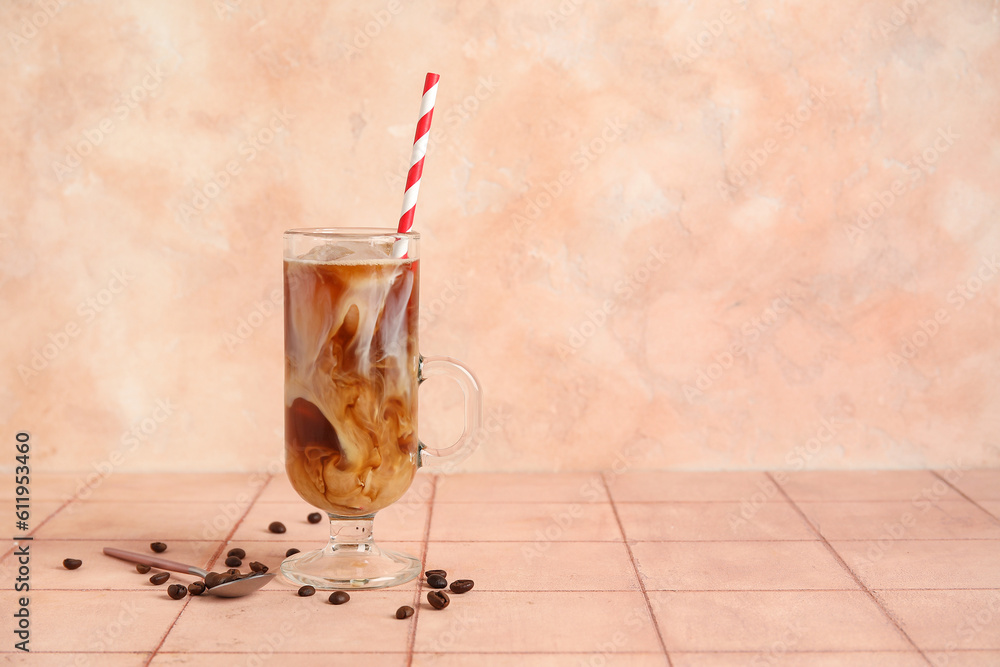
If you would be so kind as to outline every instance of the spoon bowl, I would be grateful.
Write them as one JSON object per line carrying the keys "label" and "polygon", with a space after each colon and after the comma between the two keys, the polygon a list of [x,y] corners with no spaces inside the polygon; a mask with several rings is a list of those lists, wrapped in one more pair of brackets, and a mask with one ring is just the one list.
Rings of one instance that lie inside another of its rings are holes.
{"label": "spoon bowl", "polygon": [[275,577],[277,573],[256,573],[244,578],[223,583],[211,588],[206,588],[206,592],[216,596],[229,598],[245,596],[256,591],[264,586],[268,583]]}

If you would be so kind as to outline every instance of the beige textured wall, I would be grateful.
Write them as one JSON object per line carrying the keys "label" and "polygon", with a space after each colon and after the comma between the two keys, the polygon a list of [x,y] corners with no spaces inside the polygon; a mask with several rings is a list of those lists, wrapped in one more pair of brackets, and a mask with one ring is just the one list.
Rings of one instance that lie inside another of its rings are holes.
{"label": "beige textured wall", "polygon": [[[0,364],[0,419],[5,434],[31,430],[36,467],[54,470],[258,470],[281,459],[280,232],[296,225],[395,225],[424,72],[443,75],[415,228],[423,233],[422,349],[463,359],[475,368],[488,392],[489,430],[465,469],[904,467],[1000,464],[1000,264],[1000,42],[1000,7],[988,0],[625,2],[543,1],[367,2],[9,0],[0,5],[0,295],[4,319]],[[456,430],[457,399],[448,387],[427,387],[421,435],[440,440]]]}

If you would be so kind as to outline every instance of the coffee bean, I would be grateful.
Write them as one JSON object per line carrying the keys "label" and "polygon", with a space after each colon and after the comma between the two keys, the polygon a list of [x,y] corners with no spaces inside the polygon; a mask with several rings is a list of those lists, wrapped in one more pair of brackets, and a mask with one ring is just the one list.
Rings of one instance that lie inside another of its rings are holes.
{"label": "coffee bean", "polygon": [[225,565],[234,568],[239,568],[242,564],[242,560],[235,556],[229,556],[225,561]]}
{"label": "coffee bean", "polygon": [[206,584],[201,581],[196,581],[191,583],[188,587],[188,591],[190,595],[194,596],[198,596],[204,593],[207,588]]}
{"label": "coffee bean", "polygon": [[443,575],[433,574],[427,577],[426,582],[429,587],[436,589],[442,589],[448,586],[447,580]]}
{"label": "coffee bean", "polygon": [[473,589],[474,585],[474,581],[469,579],[459,579],[461,580],[456,580],[450,584],[450,590],[454,593],[459,594],[463,594]]}
{"label": "coffee bean", "polygon": [[427,593],[427,600],[432,607],[439,610],[443,609],[449,605],[450,599],[448,595],[442,591],[435,590]]}
{"label": "coffee bean", "polygon": [[271,533],[281,534],[286,532],[286,528],[283,523],[276,521],[269,524],[268,529]]}
{"label": "coffee bean", "polygon": [[344,604],[350,600],[350,595],[344,591],[334,591],[329,597],[329,602],[334,605],[340,605]]}
{"label": "coffee bean", "polygon": [[235,557],[241,559],[241,560],[246,558],[246,553],[244,549],[240,548],[233,548],[227,553],[227,557]]}
{"label": "coffee bean", "polygon": [[149,580],[152,584],[156,585],[160,585],[164,583],[169,579],[171,573],[165,572],[161,572],[151,576]]}
{"label": "coffee bean", "polygon": [[226,574],[231,575],[239,575],[241,574],[240,570],[234,567],[229,567],[231,568],[226,571]]}
{"label": "coffee bean", "polygon": [[297,594],[301,597],[306,597],[314,595],[316,591],[314,587],[309,585],[305,585],[298,589]]}
{"label": "coffee bean", "polygon": [[425,572],[425,577],[429,577],[433,575],[437,575],[443,577],[447,577],[447,572],[443,570],[439,569],[433,569]]}
{"label": "coffee bean", "polygon": [[67,558],[63,560],[63,565],[66,569],[70,570],[74,570],[78,568],[82,565],[82,561],[78,559]]}
{"label": "coffee bean", "polygon": [[168,593],[169,597],[175,600],[181,599],[187,596],[188,590],[184,585],[180,584],[173,584],[168,587]]}
{"label": "coffee bean", "polygon": [[296,548],[291,548],[286,551],[285,556],[286,558],[291,556],[297,553],[300,553],[300,550]]}
{"label": "coffee bean", "polygon": [[164,553],[167,549],[167,544],[160,542],[154,542],[150,544],[151,550],[157,553]]}
{"label": "coffee bean", "polygon": [[212,588],[222,583],[224,583],[226,576],[225,574],[217,572],[209,572],[205,578],[205,584],[207,588]]}
{"label": "coffee bean", "polygon": [[268,567],[262,563],[254,561],[249,564],[249,566],[252,572],[257,573],[265,573],[268,571]]}
{"label": "coffee bean", "polygon": [[316,524],[322,521],[322,515],[317,512],[313,512],[315,513],[310,513],[307,517],[308,522],[312,524]]}
{"label": "coffee bean", "polygon": [[151,566],[144,564],[137,564],[136,567],[137,572],[141,574],[146,574],[151,570]]}
{"label": "coffee bean", "polygon": [[397,610],[394,616],[398,619],[404,619],[408,618],[414,614],[414,610],[412,607],[403,605]]}

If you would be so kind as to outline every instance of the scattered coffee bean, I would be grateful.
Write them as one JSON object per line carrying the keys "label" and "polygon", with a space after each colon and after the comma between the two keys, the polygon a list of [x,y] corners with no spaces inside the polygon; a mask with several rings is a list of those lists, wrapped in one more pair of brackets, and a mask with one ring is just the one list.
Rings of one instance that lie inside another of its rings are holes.
{"label": "scattered coffee bean", "polygon": [[276,521],[269,524],[268,529],[271,533],[281,534],[286,532],[286,528],[283,523]]}
{"label": "scattered coffee bean", "polygon": [[78,568],[82,565],[82,561],[78,559],[67,558],[63,560],[63,565],[66,569],[70,570],[74,570]]}
{"label": "scattered coffee bean", "polygon": [[188,590],[189,594],[193,596],[197,596],[203,594],[207,588],[206,583],[199,581],[195,581],[188,586]]}
{"label": "scattered coffee bean", "polygon": [[254,561],[249,564],[249,566],[252,572],[257,573],[265,573],[268,571],[268,567],[262,563]]}
{"label": "scattered coffee bean", "polygon": [[235,557],[241,559],[245,559],[246,553],[244,549],[240,548],[233,548],[227,553],[227,557]]}
{"label": "scattered coffee bean", "polygon": [[436,590],[427,593],[427,600],[432,607],[439,610],[443,609],[449,605],[450,599],[448,595],[442,591]]}
{"label": "scattered coffee bean", "polygon": [[425,577],[429,577],[435,575],[443,577],[447,577],[447,572],[443,570],[439,569],[433,569],[425,572]]}
{"label": "scattered coffee bean", "polygon": [[463,594],[473,589],[474,585],[474,581],[469,579],[460,579],[450,583],[450,590],[454,593],[459,594]]}
{"label": "scattered coffee bean", "polygon": [[146,574],[151,570],[151,566],[144,564],[137,564],[136,567],[137,572],[141,574]]}
{"label": "scattered coffee bean", "polygon": [[414,614],[414,610],[412,607],[403,605],[397,610],[394,616],[398,619],[404,619],[408,618]]}
{"label": "scattered coffee bean", "polygon": [[286,558],[298,553],[300,553],[300,550],[296,548],[291,548],[286,551],[285,556]]}
{"label": "scattered coffee bean", "polygon": [[168,593],[169,597],[175,600],[179,600],[187,596],[188,591],[187,587],[181,584],[173,584],[168,587]]}
{"label": "scattered coffee bean", "polygon": [[429,587],[436,589],[442,589],[448,586],[447,580],[443,575],[433,574],[427,577],[426,582]]}
{"label": "scattered coffee bean", "polygon": [[157,553],[164,553],[167,549],[167,544],[160,542],[154,542],[150,544],[151,550]]}
{"label": "scattered coffee bean", "polygon": [[344,604],[350,600],[350,595],[344,591],[334,591],[329,597],[329,602],[334,605],[340,605]]}
{"label": "scattered coffee bean", "polygon": [[169,579],[171,573],[165,572],[161,572],[151,576],[149,580],[152,584],[156,585],[160,585],[164,583]]}
{"label": "scattered coffee bean", "polygon": [[225,565],[226,565],[232,568],[239,568],[242,564],[242,560],[235,556],[229,556],[225,561]]}
{"label": "scattered coffee bean", "polygon": [[313,512],[315,513],[310,513],[307,517],[308,522],[312,524],[316,524],[322,522],[322,515],[317,512]]}
{"label": "scattered coffee bean", "polygon": [[314,587],[309,585],[305,585],[298,589],[297,594],[301,597],[306,597],[314,595],[316,591]]}
{"label": "scattered coffee bean", "polygon": [[222,583],[224,583],[226,576],[225,574],[216,572],[209,572],[205,578],[205,586],[208,588],[212,588]]}

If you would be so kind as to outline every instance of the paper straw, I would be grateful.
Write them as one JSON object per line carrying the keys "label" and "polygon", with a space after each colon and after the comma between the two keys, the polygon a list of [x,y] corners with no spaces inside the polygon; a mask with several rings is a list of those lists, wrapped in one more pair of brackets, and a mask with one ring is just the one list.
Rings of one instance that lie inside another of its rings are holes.
{"label": "paper straw", "polygon": [[[429,137],[429,133],[440,76],[433,73],[426,73],[420,109],[420,115],[416,128],[409,169],[407,176],[401,214],[398,225],[398,232],[403,233],[410,231],[412,227],[419,188]],[[407,246],[407,239],[401,239],[394,244],[393,256],[399,258],[406,256]]]}

